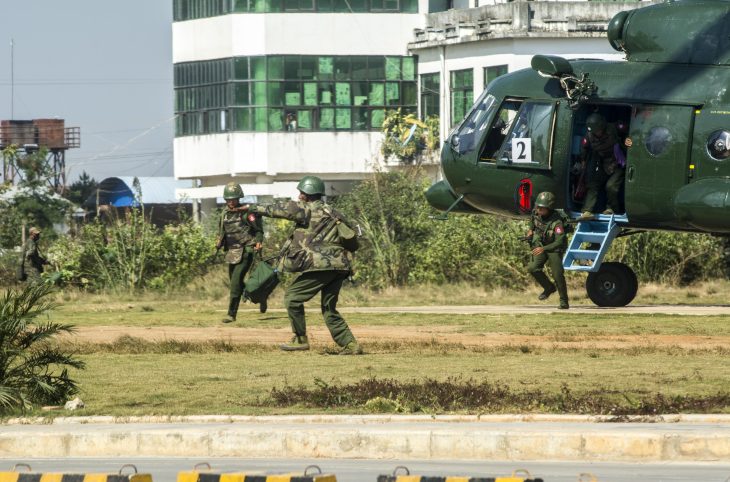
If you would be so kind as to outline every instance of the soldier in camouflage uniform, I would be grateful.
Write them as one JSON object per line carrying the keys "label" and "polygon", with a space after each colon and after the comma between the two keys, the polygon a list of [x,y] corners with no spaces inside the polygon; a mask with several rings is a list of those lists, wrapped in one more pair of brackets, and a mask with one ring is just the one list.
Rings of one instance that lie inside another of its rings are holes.
{"label": "soldier in camouflage uniform", "polygon": [[309,345],[306,330],[304,304],[321,291],[321,309],[326,324],[335,342],[341,347],[340,355],[362,354],[362,350],[345,321],[336,309],[339,293],[343,283],[351,272],[351,253],[357,249],[357,237],[349,222],[339,213],[327,205],[322,199],[325,192],[323,181],[316,176],[306,176],[298,183],[299,201],[248,207],[248,211],[266,216],[290,220],[295,223],[295,229],[284,248],[281,264],[284,271],[299,273],[285,293],[285,302],[294,335],[291,342],[279,346],[284,351],[309,350]]}
{"label": "soldier in camouflage uniform", "polygon": [[49,262],[41,254],[38,247],[41,231],[41,230],[35,227],[31,227],[29,231],[29,237],[23,246],[21,260],[22,266],[28,281],[36,281],[40,279],[43,268]]}
{"label": "soldier in camouflage uniform", "polygon": [[598,195],[601,189],[605,188],[607,200],[607,207],[603,214],[612,214],[620,212],[619,192],[624,182],[626,160],[621,145],[620,137],[616,126],[608,123],[602,115],[597,113],[591,113],[586,120],[588,132],[581,142],[581,163],[583,169],[589,169],[587,191],[581,219],[590,219],[598,199]]}
{"label": "soldier in camouflage uniform", "polygon": [[[251,213],[245,213],[240,208],[240,199],[244,196],[241,186],[231,181],[224,189],[224,198],[226,202],[226,207],[222,214],[218,242],[218,248],[224,248],[226,252],[225,259],[229,266],[230,292],[229,305],[227,315],[222,321],[228,323],[235,321],[238,309],[245,287],[244,278],[253,261],[255,251],[260,251],[263,238],[263,229],[261,217]],[[266,312],[266,300],[260,304],[260,312]]]}
{"label": "soldier in camouflage uniform", "polygon": [[[543,288],[543,292],[538,296],[539,300],[544,300],[557,290],[560,298],[559,309],[569,309],[567,288],[562,261],[564,253],[567,247],[567,238],[562,216],[554,209],[555,197],[551,192],[543,192],[538,195],[529,225],[528,237],[530,241],[532,259],[528,267],[528,271]],[[555,283],[551,283],[549,279],[542,269],[548,261]]]}

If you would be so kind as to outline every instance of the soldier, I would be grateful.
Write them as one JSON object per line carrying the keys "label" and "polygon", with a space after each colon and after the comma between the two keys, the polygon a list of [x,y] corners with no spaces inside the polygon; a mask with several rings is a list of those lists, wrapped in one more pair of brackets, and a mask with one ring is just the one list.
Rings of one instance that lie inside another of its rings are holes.
{"label": "soldier", "polygon": [[[237,183],[229,182],[224,189],[224,198],[226,202],[226,207],[222,214],[217,245],[219,250],[222,246],[226,252],[224,260],[228,263],[228,269],[230,282],[229,289],[230,298],[227,316],[221,321],[228,323],[235,321],[240,301],[244,291],[244,278],[252,263],[255,252],[260,250],[263,239],[263,228],[261,218],[253,213],[245,213],[240,208],[240,198],[244,196],[242,189]],[[267,308],[267,303],[265,299],[260,305],[260,312],[265,312]]]}
{"label": "soldier", "polygon": [[[569,309],[567,288],[562,263],[563,255],[567,247],[567,238],[563,218],[554,208],[555,198],[551,192],[542,192],[537,197],[534,210],[531,217],[528,234],[530,241],[532,260],[528,267],[528,271],[543,288],[543,292],[539,295],[538,300],[544,300],[557,290],[560,298],[559,309]],[[555,283],[551,283],[543,269],[547,261],[549,263]]]}
{"label": "soldier", "polygon": [[248,207],[248,211],[266,216],[290,220],[295,223],[295,229],[284,248],[281,263],[285,271],[299,273],[285,293],[285,302],[294,335],[290,343],[279,345],[283,351],[309,350],[309,345],[306,330],[304,304],[321,291],[321,310],[326,324],[336,344],[341,347],[340,355],[362,354],[362,350],[345,321],[336,309],[339,293],[343,283],[351,272],[351,253],[357,249],[357,236],[346,219],[322,200],[325,190],[324,182],[316,176],[306,176],[298,183],[299,201]]}
{"label": "soldier", "polygon": [[603,214],[612,214],[620,212],[619,192],[624,182],[626,158],[621,146],[620,137],[615,125],[608,123],[602,115],[597,113],[591,113],[586,120],[588,132],[581,142],[581,162],[583,170],[589,167],[587,192],[583,207],[582,219],[590,219],[598,199],[599,191],[605,188],[607,200],[607,207]]}
{"label": "soldier", "polygon": [[32,226],[29,230],[29,237],[23,247],[22,251],[21,262],[28,281],[36,281],[40,279],[43,268],[49,262],[40,253],[38,245],[41,233],[40,229]]}

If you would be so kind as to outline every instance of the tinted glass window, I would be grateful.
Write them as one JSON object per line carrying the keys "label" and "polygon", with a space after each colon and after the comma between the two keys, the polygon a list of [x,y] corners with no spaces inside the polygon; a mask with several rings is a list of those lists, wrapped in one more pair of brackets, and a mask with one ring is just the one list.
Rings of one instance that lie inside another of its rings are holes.
{"label": "tinted glass window", "polygon": [[548,164],[551,141],[551,136],[553,104],[546,104],[524,103],[514,122],[510,133],[504,143],[500,160],[509,163],[516,162]]}
{"label": "tinted glass window", "polygon": [[712,158],[718,160],[723,160],[730,157],[730,132],[723,130],[719,130],[712,133],[709,137],[707,143],[707,151]]}
{"label": "tinted glass window", "polygon": [[647,150],[652,156],[658,156],[664,152],[672,141],[672,137],[668,128],[659,126],[651,128],[647,134],[644,143]]}
{"label": "tinted glass window", "polygon": [[468,116],[460,126],[458,130],[451,138],[451,146],[460,154],[465,154],[474,150],[481,133],[485,128],[488,120],[497,107],[496,100],[491,94],[488,94],[476,104]]}

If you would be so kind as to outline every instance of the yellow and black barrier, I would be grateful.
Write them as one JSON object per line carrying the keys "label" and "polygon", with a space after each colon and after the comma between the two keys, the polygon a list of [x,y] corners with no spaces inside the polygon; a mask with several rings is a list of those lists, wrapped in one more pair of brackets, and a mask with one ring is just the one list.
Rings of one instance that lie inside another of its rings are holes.
{"label": "yellow and black barrier", "polygon": [[[543,482],[542,478],[533,478],[528,471],[521,469],[514,472],[510,476],[492,477],[477,477],[443,476],[433,476],[411,475],[409,470],[406,467],[398,466],[391,475],[382,475],[378,476],[377,482]],[[405,474],[398,474],[399,470],[405,471]]]}
{"label": "yellow and black barrier", "polygon": [[[316,466],[309,466],[301,473],[276,474],[272,475],[248,474],[240,472],[232,473],[215,473],[209,464],[206,463],[202,464],[197,464],[192,471],[178,473],[177,482],[337,482],[336,476],[332,474],[323,474],[320,468]],[[310,473],[314,469],[318,470],[318,473]],[[204,470],[202,466],[208,466]]]}
{"label": "yellow and black barrier", "polygon": [[[39,473],[33,472],[30,466],[26,464],[18,464],[7,472],[0,472],[0,482],[152,482],[152,476],[149,474],[143,474],[137,473],[137,469],[132,465],[124,465],[117,474],[95,473],[84,473],[80,474],[62,473]],[[135,471],[132,473],[122,473],[127,468],[131,468]],[[16,470],[22,467],[27,469],[23,472]]]}

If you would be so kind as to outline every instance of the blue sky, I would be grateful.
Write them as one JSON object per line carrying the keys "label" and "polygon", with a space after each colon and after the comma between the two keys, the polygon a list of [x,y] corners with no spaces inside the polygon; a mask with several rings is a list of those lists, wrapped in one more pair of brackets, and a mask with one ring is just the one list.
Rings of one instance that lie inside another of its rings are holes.
{"label": "blue sky", "polygon": [[68,127],[81,127],[81,148],[69,150],[66,157],[69,180],[74,180],[84,170],[97,179],[115,175],[172,176],[173,106],[173,78],[171,43],[172,0],[0,0],[0,119],[11,119],[11,37],[14,42],[14,119],[64,118]]}

